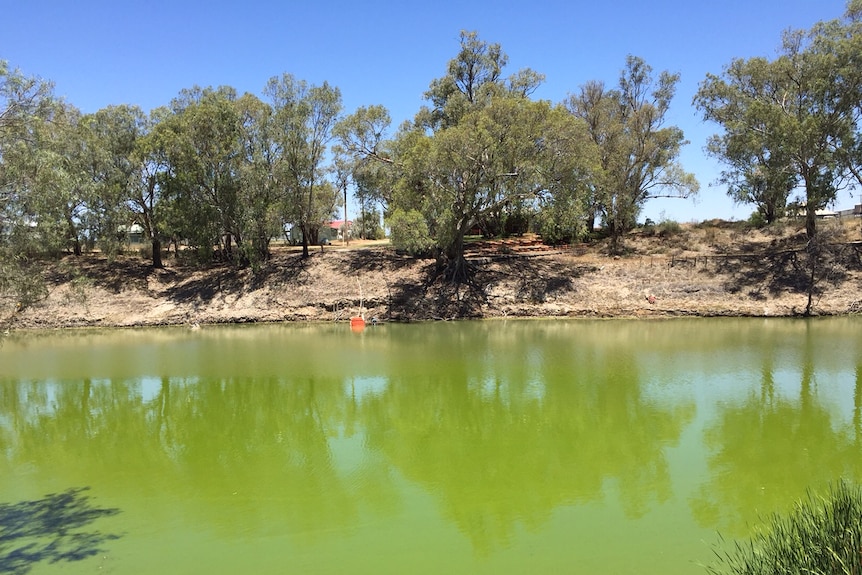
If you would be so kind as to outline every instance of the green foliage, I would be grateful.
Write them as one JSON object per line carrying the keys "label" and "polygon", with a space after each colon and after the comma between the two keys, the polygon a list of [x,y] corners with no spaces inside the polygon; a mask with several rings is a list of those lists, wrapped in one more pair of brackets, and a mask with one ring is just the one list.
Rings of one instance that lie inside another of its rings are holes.
{"label": "green foliage", "polygon": [[15,309],[22,309],[32,305],[47,296],[47,287],[40,271],[41,267],[35,260],[25,257],[15,250],[5,247],[0,249],[0,301],[5,298],[12,299]]}
{"label": "green foliage", "polygon": [[12,309],[19,309],[35,302],[46,294],[46,288],[35,257],[46,251],[45,245],[49,236],[47,228],[35,230],[35,195],[38,191],[36,175],[48,178],[59,157],[54,154],[39,154],[35,144],[37,134],[45,134],[45,125],[56,108],[52,85],[38,78],[29,77],[0,59],[0,299],[12,300]]}
{"label": "green foliage", "polygon": [[427,255],[435,243],[430,235],[428,227],[424,217],[421,213],[415,210],[406,210],[396,209],[389,218],[387,223],[390,230],[390,237],[392,245],[397,249],[412,255]]}
{"label": "green foliage", "polygon": [[331,217],[340,196],[340,190],[325,179],[325,160],[329,144],[336,135],[335,129],[342,106],[340,90],[325,82],[319,86],[310,85],[288,74],[271,78],[264,90],[272,105],[274,122],[273,143],[278,151],[273,166],[273,173],[282,199],[283,220],[302,229],[303,255],[308,256],[313,233],[321,224]]}
{"label": "green foliage", "polygon": [[574,242],[583,238],[587,232],[583,212],[577,198],[570,195],[558,195],[551,201],[543,204],[535,219],[536,230],[541,236],[544,243],[551,245],[555,245]]}
{"label": "green foliage", "polygon": [[643,226],[643,231],[646,236],[655,236],[663,238],[679,235],[682,231],[682,227],[677,221],[666,218],[663,218],[657,223],[647,217]]}
{"label": "green foliage", "polygon": [[841,574],[862,574],[862,488],[842,481],[832,487],[825,497],[810,492],[807,499],[799,502],[791,513],[784,516],[774,515],[766,527],[756,532],[748,542],[737,542],[733,550],[719,554],[719,564],[708,569],[712,574],[769,575],[782,573]]}
{"label": "green foliage", "polygon": [[838,189],[851,177],[861,181],[862,149],[858,127],[858,115],[862,105],[862,71],[858,64],[861,50],[862,22],[858,17],[857,6],[849,5],[845,19],[818,23],[810,31],[792,30],[785,33],[779,56],[775,59],[757,58],[733,60],[721,76],[709,74],[693,100],[706,118],[722,125],[725,132],[710,139],[708,151],[723,161],[727,167],[719,180],[728,185],[728,192],[736,201],[755,204],[768,224],[780,217],[792,189],[798,185],[805,189],[806,230],[810,238],[816,233],[815,210],[823,208],[834,199]]}
{"label": "green foliage", "polygon": [[515,236],[519,236],[529,231],[532,214],[525,206],[521,205],[511,209],[507,210],[504,214],[502,235],[505,237]]}
{"label": "green foliage", "polygon": [[506,80],[501,76],[509,58],[498,43],[487,43],[479,38],[477,32],[462,31],[460,35],[460,49],[458,55],[449,62],[446,75],[432,82],[425,95],[432,107],[421,110],[416,119],[417,124],[435,131],[458,125],[465,115],[489,104],[492,99],[501,95],[512,95],[525,98],[545,80],[543,76],[529,69],[521,70]]}
{"label": "green foliage", "polygon": [[756,210],[748,217],[748,222],[752,227],[760,229],[766,227],[771,224],[770,223],[762,210]]}
{"label": "green foliage", "polygon": [[[532,70],[522,70],[505,79],[502,72],[508,60],[498,44],[485,43],[474,33],[463,32],[459,54],[449,62],[446,75],[432,82],[426,95],[431,105],[419,111],[412,124],[405,124],[391,142],[381,140],[381,130],[388,122],[388,115],[364,108],[340,124],[342,146],[357,158],[363,185],[390,192],[380,195],[384,209],[421,214],[450,277],[460,281],[465,268],[462,264],[465,234],[478,224],[486,235],[518,234],[526,230],[536,201],[543,197],[546,204],[564,202],[576,174],[583,171],[591,148],[582,122],[547,102],[530,100],[529,96],[543,78]],[[380,169],[368,170],[368,161],[374,162]]]}
{"label": "green foliage", "polygon": [[172,103],[173,115],[164,120],[166,154],[173,169],[165,183],[165,189],[175,206],[173,229],[182,226],[183,236],[204,261],[217,254],[235,262],[234,242],[239,246],[243,244],[245,231],[242,225],[242,212],[246,207],[240,198],[240,168],[242,164],[241,127],[234,89],[225,87],[216,89],[195,87],[184,91]]}
{"label": "green foliage", "polygon": [[665,119],[679,79],[679,75],[664,72],[654,79],[651,67],[639,58],[629,55],[616,89],[608,89],[600,82],[590,82],[581,87],[580,93],[567,99],[566,105],[570,113],[586,122],[590,136],[599,150],[598,166],[584,178],[583,194],[587,212],[601,215],[616,247],[623,234],[634,227],[645,202],[656,197],[690,197],[698,192],[699,186],[693,175],[685,172],[677,161],[682,147],[686,142],[683,132],[677,126],[665,126]]}
{"label": "green foliage", "polygon": [[662,219],[657,226],[657,234],[661,237],[668,237],[678,235],[682,232],[682,227],[677,221],[669,219]]}
{"label": "green foliage", "polygon": [[[51,83],[26,76],[0,60],[0,241],[6,290],[24,277],[14,270],[36,254],[79,253],[97,246],[111,258],[122,250],[121,227],[137,222],[152,242],[153,266],[160,266],[161,242],[186,243],[194,256],[205,262],[218,255],[238,265],[259,265],[269,257],[269,243],[288,223],[302,232],[304,252],[352,186],[363,216],[359,235],[378,237],[377,208],[396,222],[409,218],[410,228],[394,233],[417,254],[435,247],[450,270],[462,270],[464,235],[477,225],[489,236],[520,234],[531,225],[550,243],[576,241],[601,218],[616,247],[623,233],[635,226],[644,204],[654,197],[687,197],[698,192],[698,183],[678,162],[685,134],[665,122],[680,76],[665,71],[657,75],[643,59],[629,55],[615,87],[589,81],[560,106],[530,99],[544,77],[528,68],[506,76],[507,56],[499,44],[483,41],[476,32],[462,31],[457,54],[425,93],[427,104],[389,140],[390,114],[381,106],[362,107],[343,119],[340,89],[325,83],[315,86],[286,74],[271,78],[263,91],[267,102],[229,87],[184,89],[168,106],[147,115],[134,106],[111,106],[87,116],[53,96]],[[844,17],[785,34],[778,58],[734,59],[721,75],[707,75],[694,101],[705,118],[721,124],[724,132],[710,139],[707,150],[726,164],[720,178],[735,201],[756,206],[752,224],[769,225],[787,212],[790,190],[804,186],[807,232],[815,235],[814,211],[834,199],[838,188],[855,179],[862,184],[862,136],[857,123],[862,104],[862,0],[851,0]],[[655,233],[676,234],[669,222],[661,222]]]}
{"label": "green foliage", "polygon": [[385,236],[380,223],[380,212],[372,207],[371,209],[365,209],[355,221],[353,234],[363,239],[373,240],[381,239]]}

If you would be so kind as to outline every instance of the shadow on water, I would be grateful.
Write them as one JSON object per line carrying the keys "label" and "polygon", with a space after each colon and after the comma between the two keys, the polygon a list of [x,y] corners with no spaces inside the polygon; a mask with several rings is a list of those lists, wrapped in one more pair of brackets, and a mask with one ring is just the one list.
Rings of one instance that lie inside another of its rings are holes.
{"label": "shadow on water", "polygon": [[16,503],[0,503],[0,573],[18,575],[28,573],[37,563],[44,562],[50,563],[80,561],[104,551],[101,547],[106,541],[118,539],[120,535],[103,533],[89,530],[90,525],[101,517],[116,515],[121,511],[115,508],[100,508],[91,504],[89,496],[84,493],[88,488],[73,488],[60,493],[47,495],[41,499],[21,501]]}

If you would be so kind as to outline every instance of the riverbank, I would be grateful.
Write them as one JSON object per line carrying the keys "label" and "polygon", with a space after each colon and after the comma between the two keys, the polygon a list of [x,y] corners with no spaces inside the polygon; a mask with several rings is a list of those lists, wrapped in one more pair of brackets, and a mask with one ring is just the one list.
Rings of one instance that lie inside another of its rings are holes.
{"label": "riverbank", "polygon": [[407,321],[507,317],[584,317],[781,316],[854,314],[862,312],[859,220],[829,224],[829,244],[813,257],[799,226],[789,225],[764,231],[726,222],[640,230],[627,236],[625,255],[610,256],[606,242],[550,248],[531,238],[473,242],[467,255],[474,272],[472,284],[457,286],[435,277],[433,260],[420,260],[397,254],[385,241],[327,246],[304,259],[293,247],[275,246],[272,259],[258,271],[227,266],[199,267],[168,257],[164,269],[152,269],[147,260],[131,254],[109,261],[98,253],[44,264],[48,290],[44,299],[22,310],[0,309],[0,315],[11,329],[101,326],[134,326],[297,321],[345,321],[359,313],[379,321]]}

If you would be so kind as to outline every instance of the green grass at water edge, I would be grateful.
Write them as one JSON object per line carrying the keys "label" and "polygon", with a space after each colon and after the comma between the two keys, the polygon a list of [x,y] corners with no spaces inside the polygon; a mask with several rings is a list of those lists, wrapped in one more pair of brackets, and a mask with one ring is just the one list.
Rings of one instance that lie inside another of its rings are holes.
{"label": "green grass at water edge", "polygon": [[737,542],[732,550],[718,553],[718,564],[707,568],[711,574],[762,575],[769,574],[862,575],[862,487],[841,481],[831,487],[825,496],[810,492],[806,499],[799,501],[790,514],[773,516],[770,521],[747,541]]}

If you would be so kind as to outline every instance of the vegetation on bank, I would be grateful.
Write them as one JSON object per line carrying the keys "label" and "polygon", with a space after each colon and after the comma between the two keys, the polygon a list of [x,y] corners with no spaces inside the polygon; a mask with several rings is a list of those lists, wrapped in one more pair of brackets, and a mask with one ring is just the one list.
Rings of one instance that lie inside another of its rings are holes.
{"label": "vegetation on bank", "polygon": [[811,493],[788,514],[774,516],[747,541],[739,542],[729,551],[719,553],[719,564],[708,568],[708,572],[717,575],[725,574],[746,575],[806,574],[819,575],[854,575],[862,573],[862,487],[842,481],[832,486],[826,495]]}
{"label": "vegetation on bank", "polygon": [[[500,45],[484,41],[474,32],[462,32],[458,54],[449,61],[444,75],[430,82],[424,107],[392,133],[388,111],[372,104],[345,115],[339,89],[325,82],[317,87],[286,73],[269,79],[260,97],[225,86],[187,88],[167,105],[146,113],[134,105],[115,105],[86,115],[54,95],[50,84],[0,63],[0,292],[26,304],[45,293],[38,281],[39,259],[69,252],[78,255],[94,248],[111,257],[118,253],[132,224],[140,226],[151,245],[152,267],[161,269],[165,246],[183,249],[201,262],[223,261],[237,268],[259,269],[272,255],[271,242],[293,229],[307,258],[321,225],[330,220],[351,189],[359,209],[360,234],[376,234],[381,215],[389,223],[395,246],[413,255],[434,255],[438,275],[455,283],[470,283],[475,270],[465,257],[466,236],[475,232],[491,238],[536,231],[548,244],[568,244],[586,239],[599,224],[608,236],[612,253],[625,253],[624,237],[636,227],[643,205],[655,197],[688,197],[698,192],[699,182],[678,162],[685,135],[666,121],[679,77],[671,72],[656,73],[643,59],[629,55],[614,87],[590,80],[561,103],[533,99],[544,77],[530,68],[506,76],[507,57]],[[817,234],[815,211],[831,203],[840,189],[862,180],[862,139],[858,119],[862,109],[862,29],[862,0],[851,0],[843,17],[785,34],[778,58],[735,59],[720,75],[708,75],[693,102],[700,112],[724,131],[710,140],[709,151],[727,167],[721,178],[735,200],[753,205],[764,224],[803,212],[809,241]]]}
{"label": "vegetation on bank", "polygon": [[547,246],[531,234],[516,238],[488,240],[470,237],[464,254],[472,269],[473,281],[459,284],[447,281],[438,273],[433,259],[413,257],[398,251],[386,240],[327,245],[302,258],[301,246],[274,245],[271,258],[257,268],[238,268],[228,263],[200,265],[189,252],[166,256],[164,269],[152,269],[144,256],[133,252],[110,259],[104,254],[67,255],[57,262],[45,261],[38,272],[45,291],[33,305],[23,306],[8,298],[0,298],[0,328],[53,328],[91,326],[126,326],[295,321],[343,321],[361,311],[381,321],[526,317],[625,317],[837,315],[861,313],[862,305],[858,289],[862,276],[862,237],[857,217],[823,222],[816,251],[805,237],[803,220],[782,222],[757,230],[745,222],[661,223],[636,229],[625,236],[626,254],[609,254],[610,237],[567,246]]}

